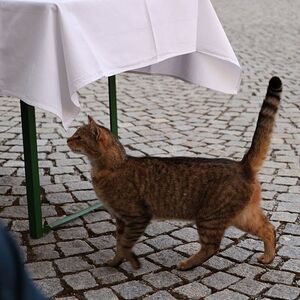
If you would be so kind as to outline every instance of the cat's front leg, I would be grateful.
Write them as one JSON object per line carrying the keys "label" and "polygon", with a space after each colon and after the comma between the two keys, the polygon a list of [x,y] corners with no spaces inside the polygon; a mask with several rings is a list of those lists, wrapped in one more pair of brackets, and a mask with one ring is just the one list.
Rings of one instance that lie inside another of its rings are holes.
{"label": "cat's front leg", "polygon": [[117,243],[116,248],[116,253],[114,257],[112,257],[108,262],[107,260],[107,265],[114,267],[118,266],[122,263],[124,259],[124,255],[122,251],[121,242],[122,235],[124,234],[125,227],[125,223],[121,220],[122,219],[116,218],[116,239]]}

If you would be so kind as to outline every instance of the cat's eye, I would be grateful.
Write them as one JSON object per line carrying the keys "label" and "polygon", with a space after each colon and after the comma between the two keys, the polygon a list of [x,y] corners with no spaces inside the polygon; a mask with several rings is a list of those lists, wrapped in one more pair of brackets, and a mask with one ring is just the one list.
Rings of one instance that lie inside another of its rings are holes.
{"label": "cat's eye", "polygon": [[77,135],[74,137],[76,140],[81,140],[81,136]]}

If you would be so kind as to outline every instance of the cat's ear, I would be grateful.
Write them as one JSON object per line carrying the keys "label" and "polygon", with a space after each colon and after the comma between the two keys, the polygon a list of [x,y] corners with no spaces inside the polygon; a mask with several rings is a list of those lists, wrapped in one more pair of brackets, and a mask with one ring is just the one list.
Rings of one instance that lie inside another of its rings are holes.
{"label": "cat's ear", "polygon": [[93,118],[89,115],[88,116],[88,124],[91,125],[91,123],[96,123]]}
{"label": "cat's ear", "polygon": [[88,117],[89,125],[93,134],[96,138],[97,141],[100,137],[100,135],[101,131],[100,128],[91,116],[88,115]]}

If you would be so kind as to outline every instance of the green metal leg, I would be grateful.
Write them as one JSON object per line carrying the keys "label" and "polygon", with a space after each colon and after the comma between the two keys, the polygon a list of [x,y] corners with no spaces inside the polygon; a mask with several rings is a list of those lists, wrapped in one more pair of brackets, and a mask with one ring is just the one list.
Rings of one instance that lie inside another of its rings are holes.
{"label": "green metal leg", "polygon": [[36,133],[35,114],[35,110],[33,106],[28,105],[22,101],[20,101],[21,105],[22,130],[23,136],[24,157],[25,165],[26,185],[27,195],[28,211],[29,219],[29,226],[30,236],[35,239],[39,238],[43,235],[41,207],[40,188],[39,178],[37,150]]}
{"label": "green metal leg", "polygon": [[[26,182],[28,206],[29,222],[30,234],[32,238],[40,238],[43,234],[73,220],[97,209],[102,207],[103,205],[99,203],[49,224],[46,221],[43,229],[42,220],[39,177],[38,166],[35,117],[35,108],[21,101],[22,130],[23,130],[24,157],[25,163]],[[114,76],[108,77],[109,93],[110,123],[112,133],[118,136],[117,113],[116,82],[116,77]]]}
{"label": "green metal leg", "polygon": [[109,94],[109,99],[110,119],[110,124],[111,132],[116,136],[118,136],[118,132],[117,113],[117,105],[116,86],[116,76],[112,76],[108,78]]}

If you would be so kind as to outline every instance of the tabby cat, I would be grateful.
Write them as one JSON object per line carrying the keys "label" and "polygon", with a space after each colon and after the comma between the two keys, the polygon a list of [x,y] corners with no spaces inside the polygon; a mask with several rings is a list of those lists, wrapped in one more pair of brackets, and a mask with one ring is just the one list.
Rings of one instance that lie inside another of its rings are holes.
{"label": "tabby cat", "polygon": [[141,236],[152,218],[165,219],[190,220],[195,221],[200,239],[201,249],[195,254],[179,263],[178,268],[184,270],[197,266],[202,263],[218,251],[225,229],[230,226],[234,226],[263,240],[264,244],[264,253],[257,259],[262,263],[270,263],[274,259],[276,242],[275,229],[263,213],[260,207],[261,189],[256,176],[266,158],[276,113],[279,105],[282,88],[281,80],[276,76],[270,80],[265,99],[262,105],[252,143],[250,148],[241,161],[236,161],[228,159],[217,159],[178,157],[167,158],[163,157],[132,157],[127,155],[123,147],[116,137],[107,128],[98,125],[90,116],[88,125],[81,126],[67,142],[72,151],[86,155],[90,161],[92,167],[91,171],[92,183],[96,193],[115,219],[117,228],[116,232],[117,244],[115,256],[107,263],[111,266],[117,266],[125,259],[129,261],[134,269],[140,268],[140,264],[132,249],[135,244]]}

